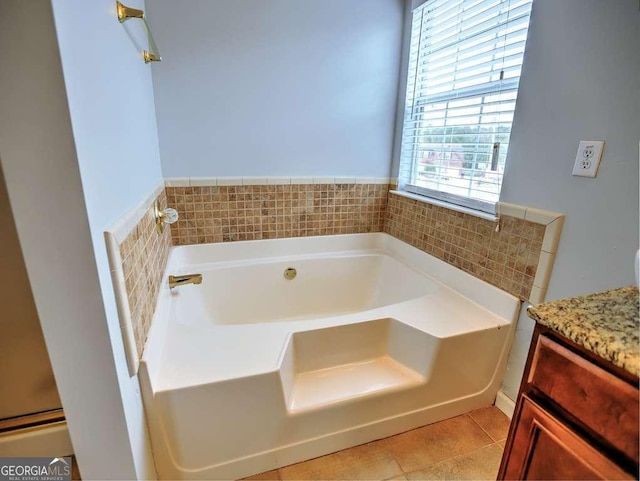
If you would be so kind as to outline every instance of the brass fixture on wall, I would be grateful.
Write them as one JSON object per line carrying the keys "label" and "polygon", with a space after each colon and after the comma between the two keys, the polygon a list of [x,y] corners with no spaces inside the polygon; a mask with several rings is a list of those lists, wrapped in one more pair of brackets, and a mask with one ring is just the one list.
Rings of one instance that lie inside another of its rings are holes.
{"label": "brass fixture on wall", "polygon": [[119,1],[116,1],[116,8],[118,21],[121,23],[131,19],[137,19],[142,20],[147,36],[149,46],[149,50],[143,50],[142,55],[145,63],[156,62],[162,61],[160,54],[144,14],[143,10],[126,6]]}
{"label": "brass fixture on wall", "polygon": [[116,1],[117,12],[118,20],[122,23],[127,20],[133,18],[144,19],[144,11],[140,9],[131,8],[124,5],[120,2]]}
{"label": "brass fixture on wall", "polygon": [[143,52],[143,56],[145,63],[156,62],[160,62],[162,59],[158,56],[145,50]]}
{"label": "brass fixture on wall", "polygon": [[162,234],[164,230],[166,224],[173,224],[178,220],[179,216],[178,212],[174,208],[169,208],[161,209],[157,199],[154,203],[154,213],[156,225],[156,229],[158,234]]}
{"label": "brass fixture on wall", "polygon": [[188,274],[186,275],[180,275],[176,276],[170,275],[168,277],[168,281],[170,289],[173,289],[182,285],[191,284],[202,284],[202,274]]}

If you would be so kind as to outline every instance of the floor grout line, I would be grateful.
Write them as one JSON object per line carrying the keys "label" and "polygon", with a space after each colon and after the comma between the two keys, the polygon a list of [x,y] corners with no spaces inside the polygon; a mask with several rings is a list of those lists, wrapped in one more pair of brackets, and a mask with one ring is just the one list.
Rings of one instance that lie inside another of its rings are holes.
{"label": "floor grout line", "polygon": [[502,449],[496,441],[492,443],[488,444],[457,455],[438,462],[422,468],[406,473],[404,474],[409,474],[425,470],[426,469],[435,468],[435,467],[454,460],[471,454],[491,446],[495,444],[498,448]]}
{"label": "floor grout line", "polygon": [[[440,461],[426,465],[416,470],[406,471],[402,466],[402,465],[395,456],[392,451],[385,447],[385,449],[389,451],[391,455],[400,467],[401,470],[406,479],[406,475],[414,472],[423,470],[451,460],[463,455],[464,455],[497,443],[499,441],[494,441],[493,437],[474,419],[467,412],[458,416],[468,416],[487,436],[491,442],[482,446],[460,454],[445,458]],[[444,422],[454,418],[449,418],[444,420],[428,424],[415,429],[420,429],[424,427]],[[400,433],[400,434],[388,437],[382,440],[386,440],[405,433]],[[413,431],[410,430],[406,432]]]}
{"label": "floor grout line", "polygon": [[502,440],[495,440],[487,430],[483,428],[483,426],[477,421],[468,413],[465,414],[487,435],[492,442],[492,443],[489,444],[497,443]]}
{"label": "floor grout line", "polygon": [[[387,443],[385,442],[384,444],[384,448],[391,456],[399,467],[403,477],[406,473],[400,462],[394,454],[392,450],[388,447]],[[385,441],[391,438],[405,433],[401,433],[379,440],[380,441]]]}
{"label": "floor grout line", "polygon": [[[419,429],[442,422],[447,421],[447,419],[416,428],[408,431],[383,438],[341,450],[318,457],[319,458],[335,454],[368,444],[378,444],[384,452],[388,453],[401,471],[397,474],[389,478],[385,478],[385,480],[393,479],[400,476],[406,479],[409,474],[433,468],[461,457],[469,455],[493,445],[502,450],[505,450],[499,443],[503,442],[507,439],[495,440],[483,426],[470,415],[471,411],[458,416],[466,416],[472,420],[474,425],[480,428],[483,433],[487,436],[490,442],[486,444],[455,455],[410,471],[405,470],[402,465],[389,446],[390,439],[400,436],[408,432]],[[282,470],[288,466],[276,468],[278,480],[283,481]],[[311,461],[316,458],[293,464],[299,464]]]}

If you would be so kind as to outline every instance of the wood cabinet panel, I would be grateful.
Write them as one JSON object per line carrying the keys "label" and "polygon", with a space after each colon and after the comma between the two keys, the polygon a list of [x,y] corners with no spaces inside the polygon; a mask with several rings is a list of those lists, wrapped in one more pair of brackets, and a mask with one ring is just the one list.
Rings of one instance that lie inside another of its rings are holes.
{"label": "wood cabinet panel", "polygon": [[498,480],[507,479],[583,480],[590,479],[638,479],[639,423],[640,408],[637,377],[616,367],[545,327],[536,325],[513,419],[498,476]]}
{"label": "wood cabinet panel", "polygon": [[544,480],[575,479],[586,480],[601,480],[636,479],[619,467],[560,421],[547,413],[525,395],[521,404],[518,427],[515,433],[509,464],[502,479]]}
{"label": "wood cabinet panel", "polygon": [[533,360],[528,378],[528,382],[562,407],[595,433],[607,439],[612,446],[621,451],[630,458],[638,462],[639,443],[638,432],[640,405],[639,407],[638,389],[547,337],[540,336],[536,345]]}

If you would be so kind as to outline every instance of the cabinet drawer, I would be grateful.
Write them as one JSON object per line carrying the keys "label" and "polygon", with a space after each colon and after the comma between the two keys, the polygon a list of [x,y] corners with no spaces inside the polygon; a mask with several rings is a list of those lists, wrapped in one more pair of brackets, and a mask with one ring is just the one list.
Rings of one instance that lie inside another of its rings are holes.
{"label": "cabinet drawer", "polygon": [[545,411],[524,394],[521,399],[520,411],[517,415],[518,424],[513,436],[513,441],[508,463],[499,479],[514,480],[630,480],[636,478],[627,473],[559,420]]}
{"label": "cabinet drawer", "polygon": [[547,337],[542,335],[538,339],[528,379],[530,383],[576,418],[584,425],[607,440],[611,445],[638,463],[639,441],[638,437],[639,413],[638,389]]}

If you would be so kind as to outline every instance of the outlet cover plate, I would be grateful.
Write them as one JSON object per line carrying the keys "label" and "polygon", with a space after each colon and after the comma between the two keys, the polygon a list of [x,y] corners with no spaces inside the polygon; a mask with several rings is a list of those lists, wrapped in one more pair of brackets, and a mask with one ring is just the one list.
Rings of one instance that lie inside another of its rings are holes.
{"label": "outlet cover plate", "polygon": [[604,145],[604,141],[580,141],[572,173],[573,176],[596,177],[597,171],[600,163]]}

